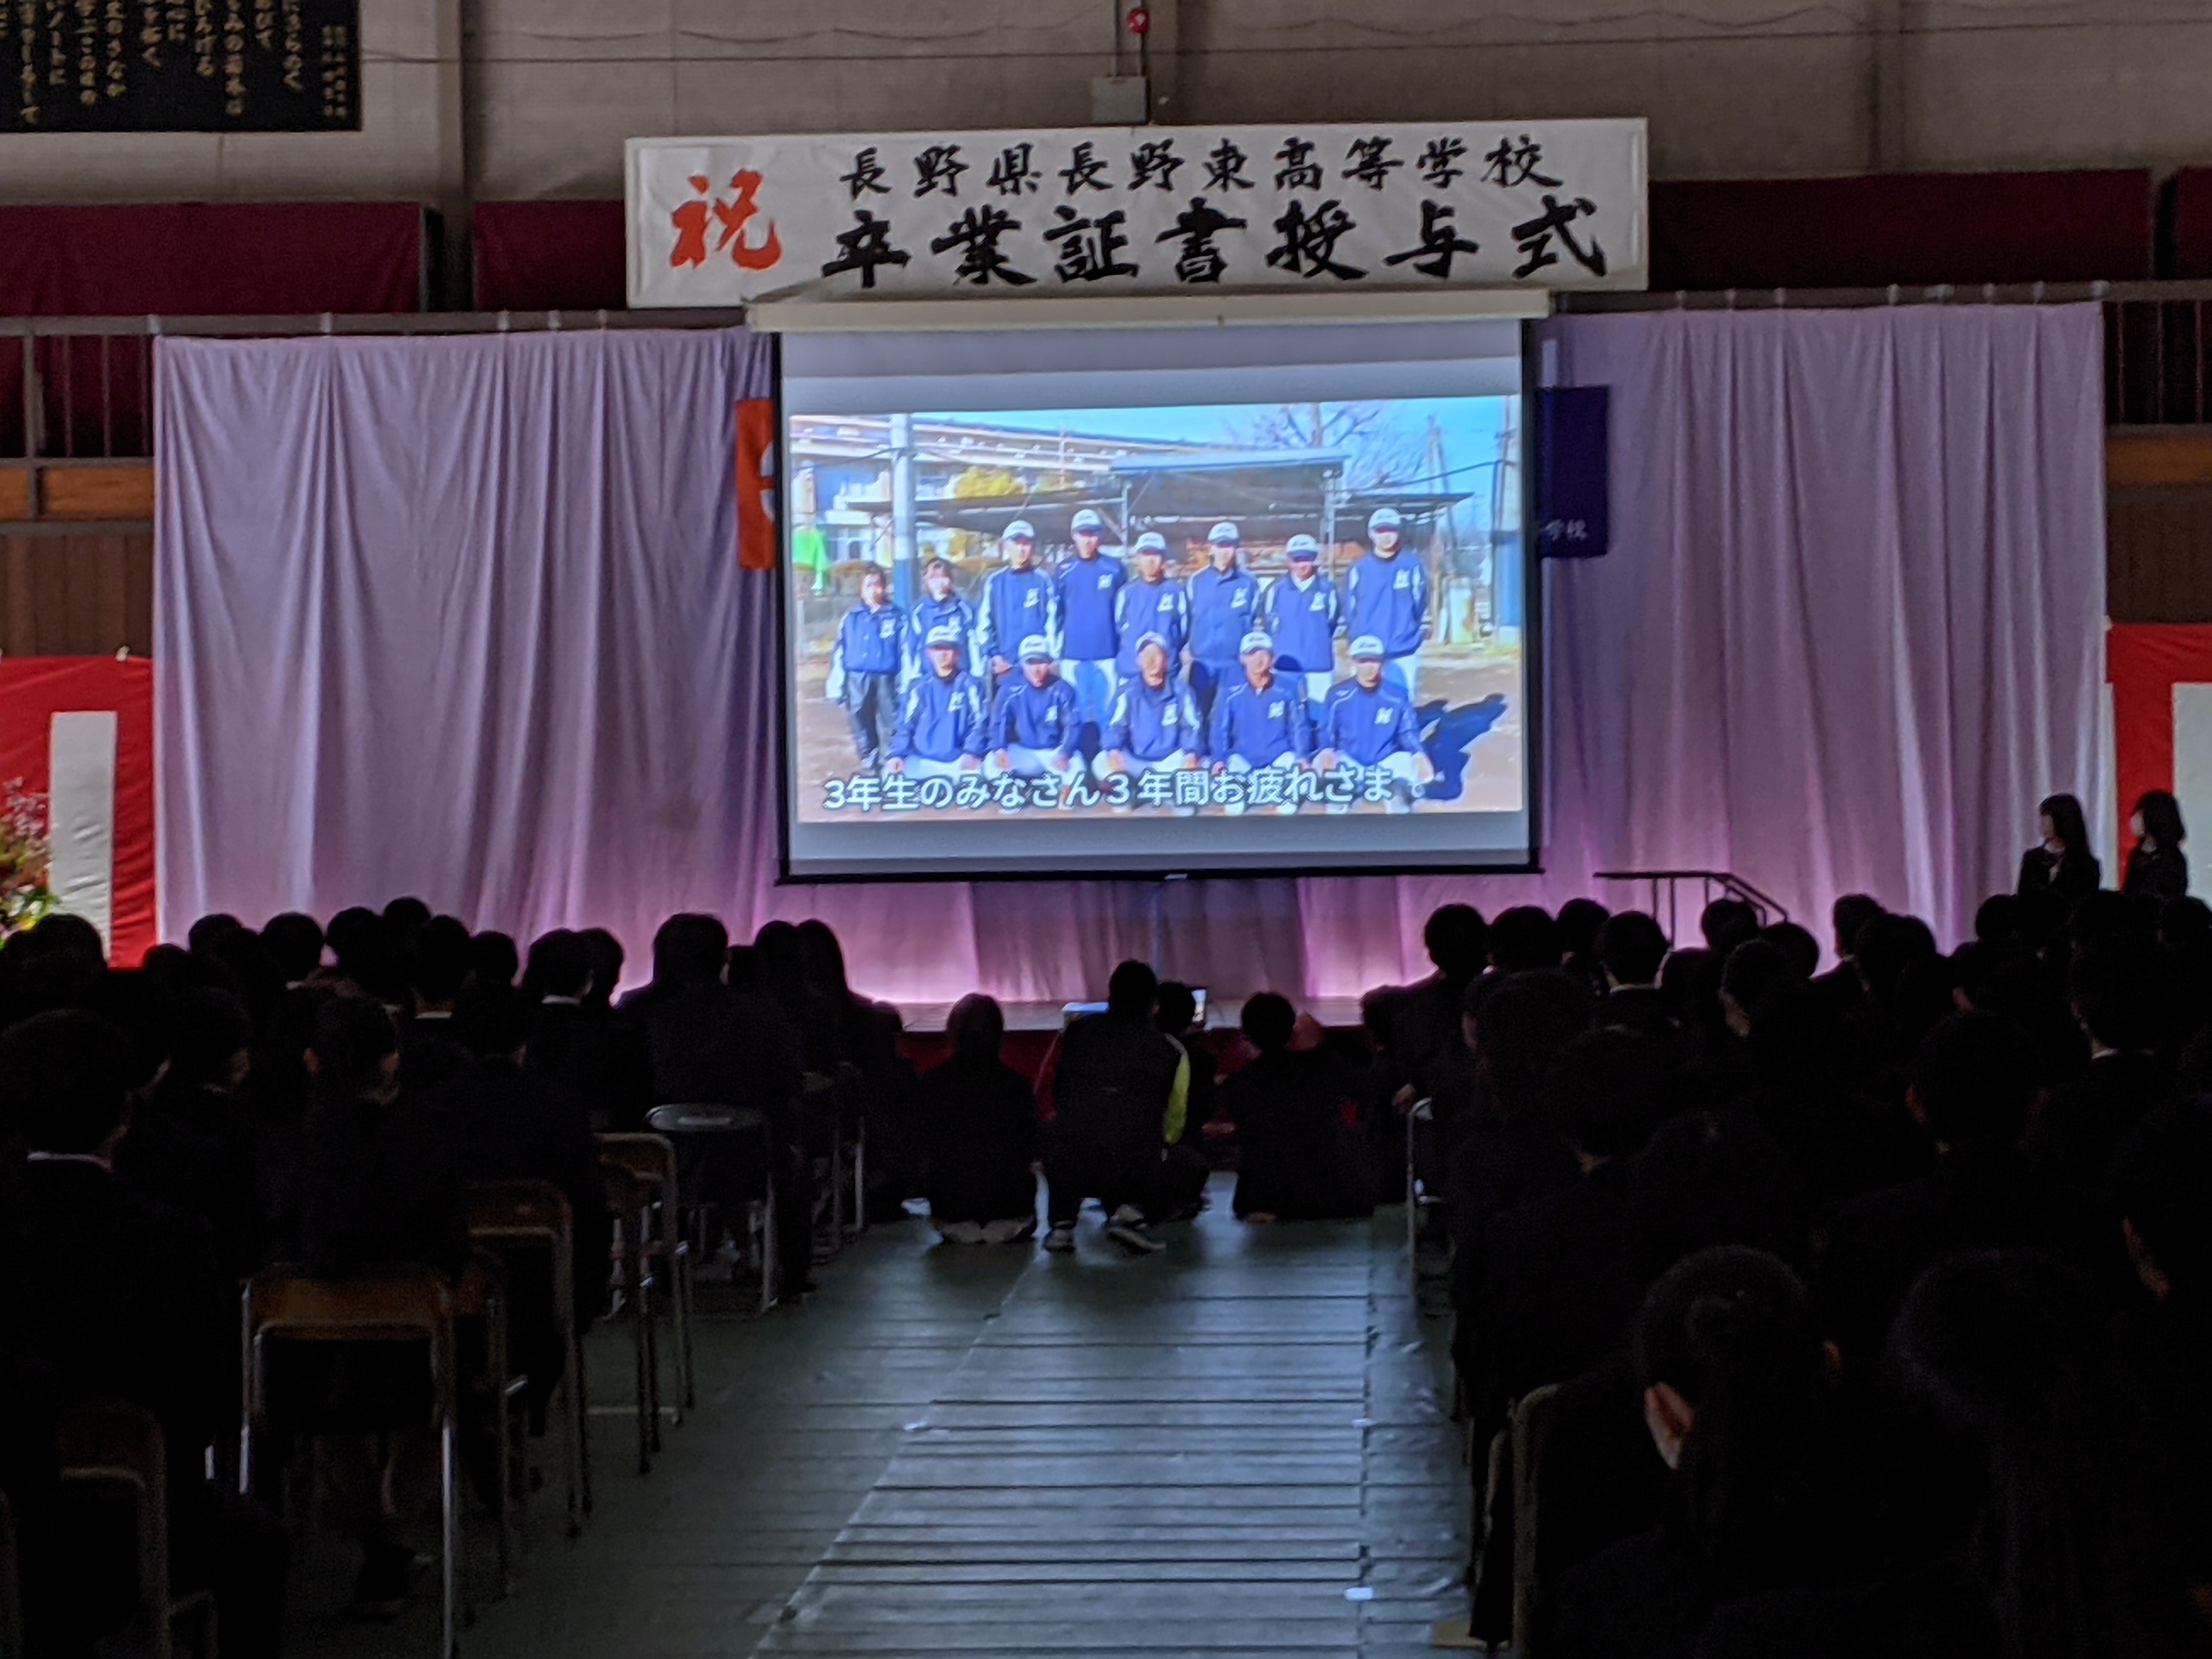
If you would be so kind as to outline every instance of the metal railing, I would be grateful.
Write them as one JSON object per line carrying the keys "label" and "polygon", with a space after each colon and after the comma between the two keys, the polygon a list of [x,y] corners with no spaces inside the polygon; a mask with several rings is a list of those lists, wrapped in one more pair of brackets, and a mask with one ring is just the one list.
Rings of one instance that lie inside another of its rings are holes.
{"label": "metal railing", "polygon": [[[153,440],[152,341],[161,335],[206,337],[404,336],[604,329],[720,327],[744,320],[738,309],[697,310],[74,318],[0,318],[0,460],[60,465],[150,457]],[[1560,295],[1557,305],[1565,314],[1668,309],[1857,308],[1890,305],[2100,303],[2106,316],[2105,394],[2108,423],[2118,426],[2212,425],[2212,282],[2132,282]]]}
{"label": "metal railing", "polygon": [[1595,872],[1595,881],[1650,884],[1650,914],[1662,921],[1669,939],[1680,943],[1679,908],[1680,886],[1692,881],[1699,884],[1698,912],[1718,897],[1735,898],[1750,904],[1757,914],[1760,927],[1790,919],[1784,906],[1743,878],[1731,872],[1701,870],[1668,870]]}

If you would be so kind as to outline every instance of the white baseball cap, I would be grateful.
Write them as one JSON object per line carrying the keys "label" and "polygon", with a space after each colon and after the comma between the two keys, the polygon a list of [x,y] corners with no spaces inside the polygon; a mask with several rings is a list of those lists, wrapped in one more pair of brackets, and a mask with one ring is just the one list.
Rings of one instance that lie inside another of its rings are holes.
{"label": "white baseball cap", "polygon": [[1022,661],[1052,660],[1054,654],[1044,637],[1041,635],[1031,635],[1022,639],[1018,653]]}
{"label": "white baseball cap", "polygon": [[1368,522],[1368,528],[1370,532],[1379,529],[1399,529],[1401,525],[1401,515],[1395,508],[1385,506],[1377,508],[1370,514]]}
{"label": "white baseball cap", "polygon": [[1148,632],[1139,636],[1135,647],[1139,652],[1148,646],[1158,646],[1164,652],[1169,649],[1167,639],[1157,632]]}
{"label": "white baseball cap", "polygon": [[1237,526],[1232,522],[1224,520],[1215,523],[1208,533],[1209,544],[1237,544],[1241,542],[1241,536]]}
{"label": "white baseball cap", "polygon": [[1139,554],[1149,551],[1158,552],[1164,556],[1168,550],[1166,540],[1163,535],[1156,532],[1148,532],[1140,535],[1135,544],[1133,550]]}
{"label": "white baseball cap", "polygon": [[1240,641],[1239,651],[1240,654],[1262,650],[1271,652],[1274,649],[1271,635],[1261,629],[1254,629],[1245,634]]}
{"label": "white baseball cap", "polygon": [[1030,522],[1023,519],[1018,519],[1008,525],[1002,533],[1001,540],[1020,539],[1036,541],[1036,532]]}
{"label": "white baseball cap", "polygon": [[1071,520],[1071,531],[1079,532],[1084,531],[1103,532],[1103,520],[1098,513],[1090,508],[1079,509]]}
{"label": "white baseball cap", "polygon": [[1306,559],[1319,559],[1319,544],[1313,536],[1301,533],[1290,538],[1285,548],[1287,556],[1291,560]]}
{"label": "white baseball cap", "polygon": [[950,625],[939,625],[931,629],[926,638],[926,646],[930,647],[958,647],[962,642],[959,630]]}
{"label": "white baseball cap", "polygon": [[1352,640],[1349,647],[1349,655],[1354,659],[1382,659],[1386,654],[1379,636],[1366,635]]}

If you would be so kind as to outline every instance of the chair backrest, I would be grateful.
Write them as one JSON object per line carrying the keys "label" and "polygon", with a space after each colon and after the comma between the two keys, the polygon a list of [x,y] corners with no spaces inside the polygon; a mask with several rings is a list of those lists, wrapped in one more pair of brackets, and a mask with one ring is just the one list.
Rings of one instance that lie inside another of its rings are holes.
{"label": "chair backrest", "polygon": [[766,1115],[758,1109],[714,1104],[672,1104],[656,1107],[647,1114],[647,1127],[655,1133],[667,1137],[757,1132],[766,1127]]}
{"label": "chair backrest", "polygon": [[678,1184],[678,1162],[674,1145],[665,1134],[647,1133],[620,1133],[596,1134],[594,1139],[602,1165],[615,1164],[643,1179],[660,1183],[665,1201],[673,1203]]}
{"label": "chair backrest", "polygon": [[641,1176],[619,1163],[602,1162],[601,1171],[607,1214],[625,1222],[645,1214],[659,1199],[659,1182]]}
{"label": "chair backrest", "polygon": [[468,1230],[472,1241],[498,1244],[538,1244],[550,1248],[557,1242],[573,1239],[574,1222],[567,1194],[552,1182],[536,1180],[471,1181],[465,1188]]}
{"label": "chair backrest", "polygon": [[427,1348],[440,1420],[449,1419],[454,1406],[454,1293],[441,1274],[427,1268],[338,1280],[314,1279],[295,1267],[281,1265],[264,1269],[247,1282],[244,1295],[243,1340],[246,1407],[249,1420],[259,1424],[266,1418],[266,1379],[259,1358],[268,1340],[321,1344],[423,1343]]}
{"label": "chair backrest", "polygon": [[1514,1509],[1512,1638],[1516,1659],[1529,1659],[1534,1638],[1539,1482],[1545,1447],[1556,1410],[1559,1385],[1549,1384],[1528,1391],[1514,1406],[1510,1426]]}
{"label": "chair backrest", "polygon": [[130,1492],[134,1510],[137,1590],[147,1620],[165,1630],[169,1613],[169,1578],[165,1440],[159,1421],[145,1408],[125,1400],[74,1401],[62,1405],[57,1418],[57,1450],[64,1482],[118,1486]]}

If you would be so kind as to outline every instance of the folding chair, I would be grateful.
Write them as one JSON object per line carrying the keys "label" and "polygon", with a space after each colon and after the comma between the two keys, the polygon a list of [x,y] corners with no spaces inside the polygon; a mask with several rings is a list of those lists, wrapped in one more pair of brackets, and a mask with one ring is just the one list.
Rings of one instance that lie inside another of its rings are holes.
{"label": "folding chair", "polygon": [[563,1346],[565,1364],[559,1388],[568,1536],[575,1537],[591,1505],[582,1349],[574,1316],[574,1218],[567,1197],[556,1185],[538,1180],[471,1182],[467,1191],[468,1225],[471,1243],[501,1254],[542,1251],[547,1261],[553,1297],[553,1318]]}
{"label": "folding chair", "polygon": [[760,1310],[764,1312],[777,1300],[777,1209],[781,1198],[775,1176],[775,1150],[768,1115],[758,1109],[713,1105],[668,1105],[654,1109],[647,1117],[647,1128],[669,1140],[678,1156],[682,1207],[696,1220],[702,1246],[707,1236],[706,1218],[728,1195],[743,1197],[746,1236],[757,1238],[761,1268]]}
{"label": "folding chair", "polygon": [[498,1451],[496,1471],[497,1492],[491,1496],[496,1512],[501,1597],[511,1594],[514,1489],[525,1461],[512,1433],[511,1413],[514,1399],[527,1388],[527,1379],[512,1376],[509,1349],[509,1306],[505,1266],[501,1258],[489,1249],[478,1248],[454,1293],[455,1317],[481,1322],[486,1336],[483,1391],[490,1402]]}
{"label": "folding chair", "polygon": [[608,1215],[617,1224],[614,1250],[623,1297],[633,1324],[640,1474],[650,1473],[652,1455],[660,1449],[657,1329],[653,1308],[653,1279],[647,1246],[656,1187],[621,1165],[603,1159],[600,1167]]}
{"label": "folding chair", "polygon": [[177,1599],[171,1595],[165,1442],[160,1424],[149,1411],[127,1401],[86,1401],[62,1407],[58,1419],[58,1450],[64,1487],[105,1489],[122,1493],[131,1505],[136,1547],[135,1580],[140,1629],[155,1659],[170,1659],[176,1621],[187,1615],[196,1619],[199,1635],[194,1650],[204,1659],[215,1659],[218,1650],[216,1610],[211,1592],[204,1589]]}
{"label": "folding chair", "polygon": [[1514,1406],[1510,1429],[1514,1526],[1511,1637],[1516,1659],[1532,1659],[1537,1590],[1539,1481],[1545,1448],[1555,1412],[1559,1385],[1549,1384],[1528,1391]]}
{"label": "folding chair", "polygon": [[21,1591],[21,1574],[16,1528],[12,1508],[4,1492],[0,1492],[0,1659],[24,1659],[25,1642]]}
{"label": "folding chair", "polygon": [[442,1276],[428,1270],[345,1280],[316,1280],[295,1267],[272,1267],[255,1274],[244,1291],[242,1327],[244,1402],[240,1462],[240,1491],[252,1493],[256,1436],[272,1426],[265,1351],[271,1342],[326,1345],[420,1344],[425,1348],[433,1394],[432,1422],[439,1435],[441,1528],[442,1656],[452,1659],[457,1651],[458,1495],[458,1394],[454,1335],[454,1295]]}
{"label": "folding chair", "polygon": [[1405,1194],[1409,1267],[1418,1285],[1421,1275],[1419,1256],[1423,1214],[1430,1209],[1442,1207],[1443,1195],[1431,1190],[1424,1172],[1434,1157],[1435,1131],[1432,1100],[1425,1098],[1415,1102],[1408,1112],[1406,1129]]}
{"label": "folding chair", "polygon": [[645,1243],[649,1260],[655,1264],[654,1278],[666,1277],[673,1318],[681,1389],[673,1420],[680,1425],[684,1409],[696,1407],[691,1328],[692,1295],[690,1243],[683,1237],[679,1181],[675,1148],[665,1136],[649,1133],[604,1133],[594,1137],[602,1164],[616,1163],[653,1189],[652,1216],[656,1224]]}

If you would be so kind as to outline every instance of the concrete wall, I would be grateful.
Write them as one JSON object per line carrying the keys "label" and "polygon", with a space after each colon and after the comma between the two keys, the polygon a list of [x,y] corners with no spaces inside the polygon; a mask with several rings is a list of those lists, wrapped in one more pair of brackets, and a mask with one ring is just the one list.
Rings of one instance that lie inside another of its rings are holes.
{"label": "concrete wall", "polygon": [[[1656,176],[1692,178],[2179,163],[2212,159],[2212,0],[1153,0],[1152,67],[1160,119],[1200,121],[1646,114],[1651,120]],[[303,197],[505,198],[619,193],[621,140],[634,134],[1087,123],[1091,77],[1134,68],[1111,0],[363,0],[365,127],[358,137],[0,137],[0,199]]]}

